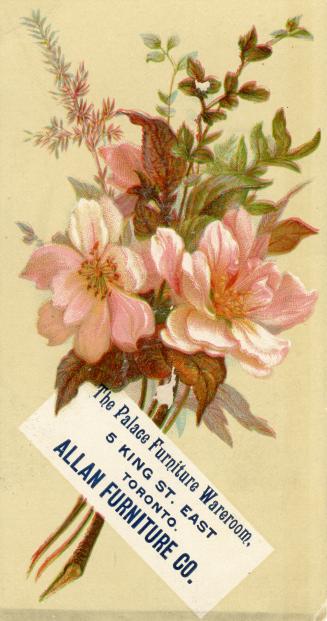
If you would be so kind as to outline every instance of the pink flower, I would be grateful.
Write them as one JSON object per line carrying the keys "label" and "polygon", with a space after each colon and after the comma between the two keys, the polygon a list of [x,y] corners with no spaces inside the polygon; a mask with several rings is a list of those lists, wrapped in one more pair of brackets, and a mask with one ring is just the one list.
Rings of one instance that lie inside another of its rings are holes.
{"label": "pink flower", "polygon": [[155,327],[153,314],[149,305],[135,294],[142,290],[147,276],[143,260],[138,254],[129,248],[117,245],[121,234],[123,219],[119,212],[109,199],[102,203],[81,199],[72,214],[68,233],[72,245],[56,244],[45,245],[34,251],[21,276],[35,282],[38,289],[52,289],[52,300],[45,303],[39,311],[38,331],[41,335],[47,337],[50,345],[56,345],[64,342],[70,335],[74,335],[74,349],[79,356],[90,363],[95,363],[114,345],[124,351],[136,350],[138,338],[152,335]]}
{"label": "pink flower", "polygon": [[290,346],[290,342],[274,335],[307,319],[312,311],[318,294],[314,291],[308,292],[298,278],[288,273],[282,275],[273,262],[263,260],[267,250],[268,237],[256,239],[250,217],[243,208],[230,210],[222,222],[216,221],[208,225],[203,233],[197,250],[191,254],[185,251],[181,238],[172,230],[159,228],[152,240],[152,253],[158,270],[170,285],[176,297],[177,307],[169,314],[166,327],[160,334],[166,345],[186,353],[203,351],[212,356],[223,356],[229,354],[237,358],[247,371],[257,376],[266,376],[271,372],[271,368],[281,362],[287,354]]}
{"label": "pink flower", "polygon": [[122,143],[122,144],[104,147],[99,148],[99,153],[111,170],[112,174],[108,181],[115,187],[124,191],[117,197],[116,202],[121,212],[125,216],[130,215],[134,210],[138,196],[128,194],[126,191],[131,187],[141,183],[136,171],[144,172],[141,148],[128,143]]}

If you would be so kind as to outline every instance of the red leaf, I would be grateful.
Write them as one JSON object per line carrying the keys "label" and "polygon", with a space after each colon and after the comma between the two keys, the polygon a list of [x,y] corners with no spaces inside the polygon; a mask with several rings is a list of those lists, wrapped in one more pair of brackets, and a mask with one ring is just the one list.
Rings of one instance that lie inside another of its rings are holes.
{"label": "red leaf", "polygon": [[127,115],[132,123],[141,126],[143,130],[142,149],[143,162],[145,170],[155,185],[167,196],[177,188],[181,181],[186,171],[186,162],[182,159],[172,155],[171,150],[176,141],[176,136],[165,120],[157,118],[130,110],[126,110],[120,109],[118,113]]}
{"label": "red leaf", "polygon": [[298,218],[289,218],[278,223],[272,230],[268,250],[268,254],[281,254],[289,252],[297,246],[301,240],[308,236],[319,233],[317,229]]}

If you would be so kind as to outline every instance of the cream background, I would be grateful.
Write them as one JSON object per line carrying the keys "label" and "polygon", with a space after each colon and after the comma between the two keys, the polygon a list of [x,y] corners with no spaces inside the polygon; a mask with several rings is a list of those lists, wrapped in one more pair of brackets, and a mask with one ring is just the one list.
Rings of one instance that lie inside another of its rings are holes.
{"label": "cream background", "polygon": [[[321,229],[320,235],[306,240],[291,254],[278,259],[278,265],[299,275],[308,288],[319,288],[320,298],[315,314],[306,324],[288,331],[293,345],[287,360],[267,380],[258,380],[243,373],[236,364],[229,367],[228,381],[247,397],[255,414],[267,418],[278,433],[276,441],[251,433],[230,421],[235,446],[232,450],[210,434],[206,428],[195,429],[192,421],[177,444],[217,485],[275,548],[275,552],[219,604],[217,610],[244,619],[263,619],[265,613],[276,613],[276,620],[302,612],[309,620],[326,599],[326,404],[323,391],[326,380],[326,141],[326,42],[327,8],[325,1],[191,0],[125,0],[61,1],[39,0],[38,5],[59,32],[66,58],[76,63],[83,58],[90,72],[92,92],[98,103],[103,96],[115,96],[118,106],[155,111],[157,88],[165,89],[169,79],[168,65],[144,64],[145,49],[139,37],[139,32],[158,32],[163,38],[176,31],[181,37],[180,54],[196,49],[208,72],[220,75],[237,67],[237,39],[255,23],[262,42],[268,39],[271,31],[282,27],[288,17],[303,13],[303,24],[316,35],[314,42],[284,41],[276,46],[272,57],[263,64],[255,63],[244,71],[244,81],[254,79],[271,90],[271,99],[262,105],[242,102],[237,110],[230,113],[225,133],[247,132],[257,120],[264,120],[268,132],[275,109],[284,106],[295,146],[310,138],[320,125],[325,132],[318,152],[301,161],[302,177],[289,171],[272,169],[275,183],[265,196],[278,199],[301,180],[312,179],[312,183],[293,199],[287,214],[296,214]],[[51,76],[43,69],[40,53],[19,23],[19,17],[30,14],[32,0],[8,0],[2,4],[0,60],[2,76],[0,96],[2,236],[2,319],[1,342],[2,382],[1,451],[2,482],[0,602],[6,619],[5,609],[28,609],[23,618],[32,619],[32,609],[130,611],[125,618],[135,618],[140,611],[175,611],[171,618],[178,620],[187,607],[107,525],[93,553],[84,577],[40,606],[36,598],[63,565],[63,559],[36,585],[24,577],[30,555],[69,510],[77,493],[17,430],[19,426],[52,392],[56,366],[68,347],[48,348],[35,331],[36,311],[45,295],[17,277],[31,251],[22,243],[15,220],[31,222],[40,237],[48,239],[56,230],[64,229],[74,198],[66,177],[70,175],[88,181],[95,172],[89,154],[73,147],[57,161],[45,152],[23,143],[23,129],[39,129],[55,114],[61,114],[48,92],[52,86]],[[191,121],[194,108],[191,99],[179,96],[175,106]],[[127,140],[138,141],[138,129],[125,123]]]}

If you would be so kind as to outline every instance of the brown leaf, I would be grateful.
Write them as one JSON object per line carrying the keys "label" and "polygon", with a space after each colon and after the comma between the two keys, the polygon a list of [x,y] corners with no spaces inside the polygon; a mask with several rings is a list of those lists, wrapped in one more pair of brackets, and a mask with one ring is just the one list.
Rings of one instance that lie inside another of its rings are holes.
{"label": "brown leaf", "polygon": [[134,212],[134,230],[137,237],[147,237],[151,235],[156,231],[157,227],[166,224],[162,213],[154,209],[148,205],[141,199],[137,203]]}
{"label": "brown leaf", "polygon": [[196,415],[198,425],[200,422],[206,407],[215,397],[218,387],[225,379],[226,375],[226,369],[223,357],[211,357],[202,352],[191,355],[184,354],[176,350],[170,349],[167,353],[168,362],[175,367],[176,373],[182,382],[187,385],[192,387],[193,391],[198,403]]}
{"label": "brown leaf", "polygon": [[165,354],[165,349],[161,340],[157,339],[140,339],[138,351],[134,355],[135,360],[141,374],[150,379],[163,379],[168,378],[171,374],[171,367],[167,361]]}
{"label": "brown leaf", "polygon": [[290,218],[279,222],[272,230],[268,250],[268,254],[281,254],[289,252],[297,246],[301,240],[308,236],[318,233],[318,229],[315,228],[298,218]]}
{"label": "brown leaf", "polygon": [[102,357],[100,361],[92,365],[79,358],[72,349],[62,360],[57,369],[56,385],[57,390],[56,413],[76,396],[79,386],[87,381],[97,385],[103,383],[113,389],[121,389],[130,382],[139,379],[140,373],[132,354],[113,349]]}
{"label": "brown leaf", "polygon": [[154,184],[167,196],[177,188],[181,181],[186,171],[186,162],[182,159],[172,155],[171,150],[176,141],[176,136],[165,120],[157,118],[130,110],[124,110],[120,109],[118,113],[127,115],[132,123],[141,126],[143,130],[142,149],[143,162],[145,170]]}
{"label": "brown leaf", "polygon": [[214,404],[215,404],[220,408],[224,408],[226,410],[243,426],[249,430],[254,430],[260,433],[274,437],[276,435],[274,431],[269,425],[266,420],[255,416],[251,413],[249,405],[243,396],[235,389],[227,384],[223,384],[219,386]]}

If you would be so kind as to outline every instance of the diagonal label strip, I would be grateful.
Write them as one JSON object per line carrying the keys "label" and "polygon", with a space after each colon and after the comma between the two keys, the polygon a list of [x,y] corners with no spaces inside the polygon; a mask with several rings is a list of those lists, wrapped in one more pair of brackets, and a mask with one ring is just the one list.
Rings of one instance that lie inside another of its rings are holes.
{"label": "diagonal label strip", "polygon": [[96,388],[88,383],[79,388],[78,396],[56,417],[54,413],[55,394],[21,425],[21,431],[62,474],[88,501],[191,609],[200,619],[208,612],[272,552],[272,548],[242,515],[178,448],[168,437],[164,435],[125,392],[114,393],[102,385]]}

